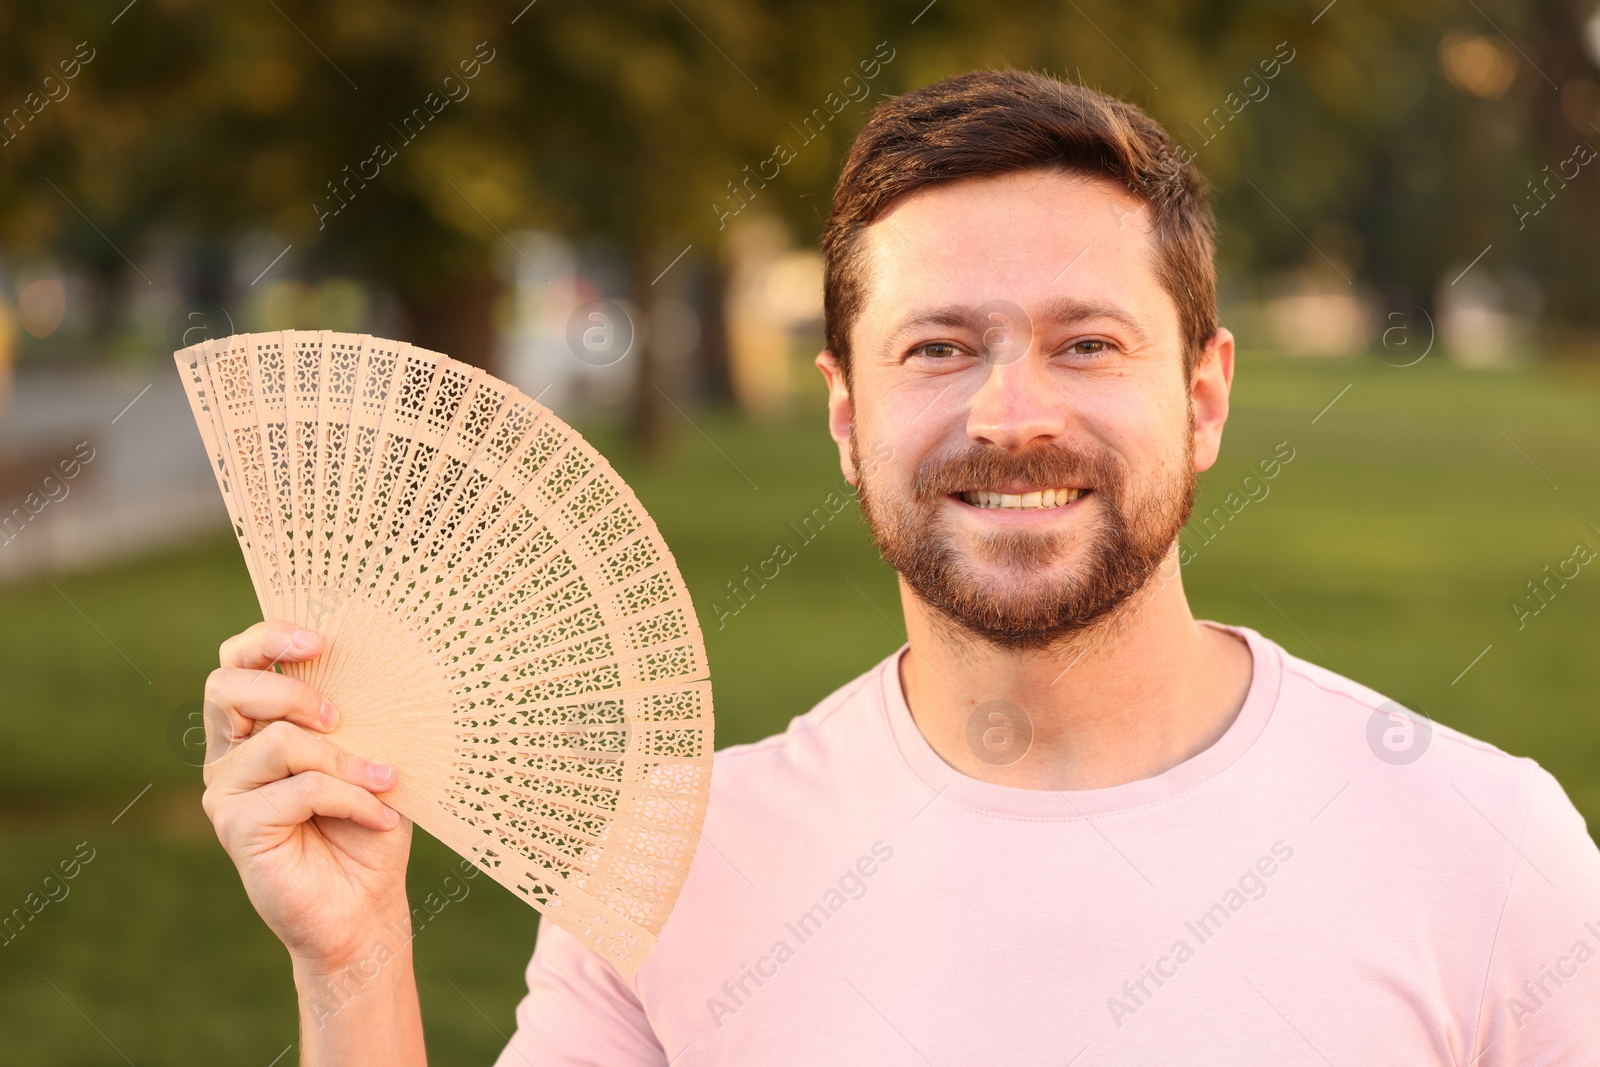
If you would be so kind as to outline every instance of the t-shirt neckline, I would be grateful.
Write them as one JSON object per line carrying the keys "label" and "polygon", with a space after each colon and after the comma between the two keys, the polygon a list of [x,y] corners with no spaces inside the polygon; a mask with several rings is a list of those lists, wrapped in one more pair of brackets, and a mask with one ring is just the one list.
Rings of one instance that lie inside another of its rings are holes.
{"label": "t-shirt neckline", "polygon": [[1101,789],[1060,791],[1026,789],[987,782],[968,776],[950,766],[937,754],[915,724],[901,688],[898,665],[908,646],[903,646],[878,666],[879,688],[886,726],[909,772],[943,801],[995,815],[1042,819],[1075,819],[1129,810],[1169,800],[1222,773],[1239,760],[1263,732],[1277,704],[1284,669],[1279,648],[1251,628],[1199,620],[1204,624],[1244,638],[1252,655],[1252,679],[1240,711],[1221,738],[1201,752],[1155,776]]}

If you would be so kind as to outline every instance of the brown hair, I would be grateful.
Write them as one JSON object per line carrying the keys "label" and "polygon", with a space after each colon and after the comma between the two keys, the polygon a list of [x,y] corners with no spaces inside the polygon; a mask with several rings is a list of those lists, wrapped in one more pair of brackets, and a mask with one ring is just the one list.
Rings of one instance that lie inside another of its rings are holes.
{"label": "brown hair", "polygon": [[824,295],[826,344],[849,374],[849,334],[865,298],[863,231],[903,198],[928,187],[1036,168],[1056,169],[1119,182],[1153,209],[1158,280],[1176,303],[1183,337],[1185,375],[1217,328],[1213,221],[1204,178],[1177,149],[1165,129],[1138,107],[1100,92],[1035,73],[1007,70],[968,72],[878,104],[855,139],[842,169],[821,241],[825,262]]}

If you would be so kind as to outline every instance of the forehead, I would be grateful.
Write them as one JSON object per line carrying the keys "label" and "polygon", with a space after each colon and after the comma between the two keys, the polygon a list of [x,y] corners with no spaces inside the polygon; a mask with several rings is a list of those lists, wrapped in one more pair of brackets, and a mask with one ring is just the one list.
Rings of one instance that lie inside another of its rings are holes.
{"label": "forehead", "polygon": [[864,231],[865,301],[854,327],[857,339],[871,344],[917,308],[1007,301],[1039,316],[1063,302],[1116,306],[1138,322],[1153,344],[1178,343],[1177,307],[1159,283],[1151,214],[1141,199],[1109,180],[1053,171],[1035,170],[939,185],[909,196]]}

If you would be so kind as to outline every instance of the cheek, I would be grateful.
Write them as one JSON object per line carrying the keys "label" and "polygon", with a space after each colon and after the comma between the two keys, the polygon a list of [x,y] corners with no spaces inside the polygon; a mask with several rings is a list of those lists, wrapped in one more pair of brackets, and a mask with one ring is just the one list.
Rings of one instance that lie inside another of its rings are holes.
{"label": "cheek", "polygon": [[888,391],[871,402],[858,405],[854,427],[859,469],[881,484],[885,479],[909,481],[911,473],[924,457],[942,449],[959,448],[965,440],[965,415],[956,387],[941,392],[942,385],[931,388],[902,387]]}
{"label": "cheek", "polygon": [[1191,423],[1192,404],[1188,386],[1182,381],[1181,371],[1174,381],[1168,382],[1150,398],[1146,415],[1149,420],[1148,436],[1153,443],[1152,447],[1178,465],[1186,465],[1193,440],[1193,431]]}
{"label": "cheek", "polygon": [[918,461],[927,454],[914,450],[906,440],[889,437],[860,438],[857,448],[857,466],[858,486],[865,486],[875,499],[883,502],[903,500],[909,497]]}
{"label": "cheek", "polygon": [[1183,459],[1187,434],[1187,395],[1175,396],[1150,384],[1121,380],[1103,389],[1075,400],[1078,433],[1113,452],[1131,472],[1149,471]]}

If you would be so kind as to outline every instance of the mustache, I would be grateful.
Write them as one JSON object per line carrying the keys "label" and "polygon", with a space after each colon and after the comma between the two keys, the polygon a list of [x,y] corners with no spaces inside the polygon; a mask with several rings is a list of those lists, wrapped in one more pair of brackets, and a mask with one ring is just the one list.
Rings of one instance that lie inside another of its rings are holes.
{"label": "mustache", "polygon": [[958,454],[929,456],[919,463],[913,474],[911,493],[913,500],[928,501],[969,490],[996,490],[1010,483],[1021,482],[1042,486],[1078,485],[1090,487],[1115,499],[1124,481],[1124,468],[1110,452],[1091,452],[1054,445],[1038,446],[1022,452],[1013,452],[992,446],[979,445]]}

